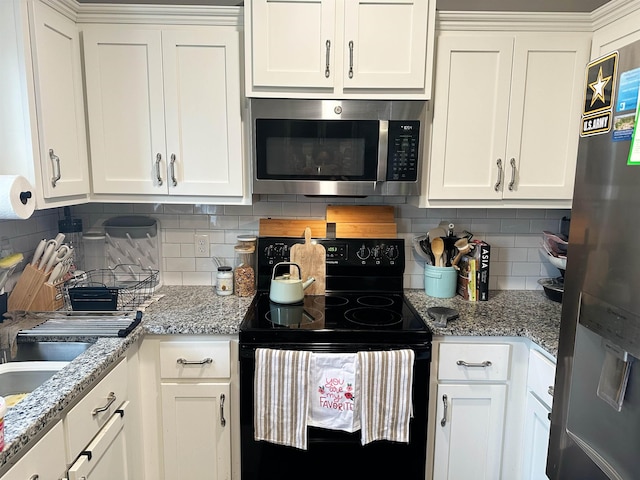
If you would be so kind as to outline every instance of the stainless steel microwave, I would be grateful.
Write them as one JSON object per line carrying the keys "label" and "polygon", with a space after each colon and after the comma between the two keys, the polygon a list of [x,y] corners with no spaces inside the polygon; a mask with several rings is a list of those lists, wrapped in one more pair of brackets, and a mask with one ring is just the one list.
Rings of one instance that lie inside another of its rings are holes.
{"label": "stainless steel microwave", "polygon": [[308,100],[290,99],[251,99],[249,103],[253,176],[253,194],[296,194],[319,196],[415,195],[420,194],[420,180],[425,139],[427,102],[423,101]]}

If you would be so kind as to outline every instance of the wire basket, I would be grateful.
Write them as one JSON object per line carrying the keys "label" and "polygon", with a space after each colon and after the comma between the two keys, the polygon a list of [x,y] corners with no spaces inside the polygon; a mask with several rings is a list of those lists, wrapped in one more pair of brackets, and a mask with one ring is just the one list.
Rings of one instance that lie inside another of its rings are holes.
{"label": "wire basket", "polygon": [[91,270],[87,272],[72,283],[65,286],[65,305],[68,310],[94,311],[121,310],[134,310],[151,297],[158,283],[159,271],[151,268],[144,268],[136,264],[119,264],[112,268]]}

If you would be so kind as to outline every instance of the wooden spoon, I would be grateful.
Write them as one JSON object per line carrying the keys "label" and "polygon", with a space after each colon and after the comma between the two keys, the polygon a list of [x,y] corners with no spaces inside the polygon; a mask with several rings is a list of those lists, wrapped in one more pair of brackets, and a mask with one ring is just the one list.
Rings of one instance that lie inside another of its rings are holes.
{"label": "wooden spoon", "polygon": [[436,237],[431,240],[431,250],[434,256],[434,264],[439,267],[442,266],[442,255],[444,251],[444,243],[443,239],[439,237]]}

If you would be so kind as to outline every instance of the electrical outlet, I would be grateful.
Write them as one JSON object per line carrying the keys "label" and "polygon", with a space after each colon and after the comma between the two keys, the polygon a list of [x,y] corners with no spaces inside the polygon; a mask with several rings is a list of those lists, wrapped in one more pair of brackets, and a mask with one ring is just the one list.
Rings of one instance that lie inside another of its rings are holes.
{"label": "electrical outlet", "polygon": [[209,249],[210,245],[209,244],[209,236],[205,234],[194,234],[195,252],[195,257],[209,257],[210,250]]}

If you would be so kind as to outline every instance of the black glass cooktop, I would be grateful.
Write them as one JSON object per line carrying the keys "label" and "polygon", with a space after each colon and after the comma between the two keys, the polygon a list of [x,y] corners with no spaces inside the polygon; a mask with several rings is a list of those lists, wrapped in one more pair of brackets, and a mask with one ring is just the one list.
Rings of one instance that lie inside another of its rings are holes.
{"label": "black glass cooktop", "polygon": [[240,341],[272,341],[276,338],[281,341],[382,342],[410,342],[431,340],[431,334],[421,317],[406,300],[402,294],[394,294],[366,292],[333,293],[322,296],[306,296],[301,304],[287,305],[278,304],[270,301],[267,292],[259,292],[249,308],[240,327]]}

